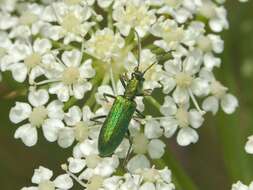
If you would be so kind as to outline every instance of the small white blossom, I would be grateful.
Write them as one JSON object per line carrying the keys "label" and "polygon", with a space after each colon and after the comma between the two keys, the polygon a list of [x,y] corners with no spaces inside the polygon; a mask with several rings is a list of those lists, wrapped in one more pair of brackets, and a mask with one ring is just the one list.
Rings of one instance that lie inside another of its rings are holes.
{"label": "small white blossom", "polygon": [[78,106],[74,106],[70,108],[69,108],[68,112],[64,114],[64,120],[67,126],[59,130],[58,139],[58,143],[61,147],[66,148],[72,145],[75,140],[79,142],[81,142],[89,138],[90,137],[95,137],[101,128],[94,126],[93,122],[89,120],[93,117],[95,117],[95,114],[91,112],[90,108],[87,106],[85,106],[82,111]]}
{"label": "small white blossom", "polygon": [[96,31],[96,32],[85,44],[86,52],[95,57],[105,62],[109,62],[113,59],[115,59],[119,58],[121,51],[125,44],[124,40],[119,33],[115,33],[110,29],[108,28],[104,28],[106,29]]}
{"label": "small white blossom", "polygon": [[165,20],[164,17],[160,17],[158,21],[153,25],[151,29],[151,33],[155,36],[161,38],[161,39],[155,41],[154,44],[163,49],[167,52],[171,50],[174,50],[179,48],[180,44],[183,40],[184,38],[185,32],[182,26],[179,26],[174,20],[168,19]]}
{"label": "small white blossom", "polygon": [[221,106],[221,107],[225,113],[230,114],[234,113],[236,109],[238,106],[238,101],[234,95],[227,93],[227,88],[223,86],[220,82],[216,80],[212,73],[204,69],[200,72],[200,77],[204,79],[209,82],[210,87],[210,91],[212,95],[206,98],[203,102],[202,106],[205,111],[210,111],[214,114],[216,114],[219,108],[219,101]]}
{"label": "small white blossom", "polygon": [[166,145],[160,140],[158,138],[162,136],[163,132],[160,126],[159,122],[158,122],[154,120],[148,120],[148,121],[145,127],[145,134],[139,133],[135,134],[133,138],[133,151],[136,155],[129,161],[127,167],[129,171],[134,172],[136,169],[141,168],[149,168],[150,164],[148,160],[145,156],[145,154],[148,154],[150,158],[155,159],[160,159],[163,155],[165,151],[164,149]]}
{"label": "small white blossom", "polygon": [[[166,94],[170,93],[175,87],[175,89],[172,95],[176,103],[187,103],[191,97],[192,100],[195,101],[194,95],[197,96],[203,96],[208,94],[209,92],[208,86],[208,82],[199,77],[195,76],[199,72],[201,65],[201,57],[199,53],[198,52],[194,52],[191,56],[190,54],[183,62],[181,59],[176,59],[167,61],[164,66],[165,68],[165,72],[164,72],[162,77],[161,82],[163,85],[163,92]],[[198,105],[195,104],[195,105],[198,110]]]}
{"label": "small white blossom", "polygon": [[51,54],[50,54],[43,60],[43,64],[45,69],[45,74],[48,78],[50,83],[49,93],[57,95],[58,99],[64,102],[68,101],[71,96],[73,96],[78,99],[82,99],[87,91],[91,90],[92,84],[87,80],[95,76],[95,71],[92,67],[92,60],[90,59],[83,61],[82,58],[81,52],[77,50],[73,50],[71,51],[64,51],[62,55],[60,60]]}
{"label": "small white blossom", "polygon": [[155,13],[154,15],[154,10],[150,10],[149,7],[145,1],[139,0],[128,0],[126,1],[116,1],[113,8],[113,18],[116,22],[115,24],[121,33],[125,36],[127,36],[132,28],[136,30],[141,38],[142,37],[147,33],[150,28],[150,27],[156,20]]}
{"label": "small white blossom", "polygon": [[51,41],[47,39],[41,39],[37,38],[34,42],[32,46],[24,41],[19,40],[14,43],[8,51],[8,54],[3,57],[1,66],[3,71],[9,70],[12,72],[13,78],[17,81],[21,83],[25,81],[27,77],[28,74],[29,78],[29,83],[33,84],[35,78],[43,72],[42,60],[44,55],[48,52],[49,52],[52,47]]}
{"label": "small white blossom", "polygon": [[32,179],[32,183],[36,184],[36,186],[29,187],[25,187],[20,190],[40,190],[42,189],[53,190],[56,188],[59,190],[64,190],[71,189],[73,185],[73,182],[71,178],[68,174],[64,174],[60,175],[57,177],[52,181],[51,179],[53,175],[53,172],[50,170],[42,166],[41,166],[37,169],[35,169]]}
{"label": "small white blossom", "polygon": [[181,105],[177,106],[174,101],[170,96],[167,96],[164,103],[161,107],[160,111],[166,117],[162,117],[160,121],[164,129],[164,135],[168,138],[174,135],[174,134],[177,130],[179,127],[179,131],[177,137],[177,141],[179,145],[183,146],[187,146],[192,143],[196,143],[198,141],[199,137],[195,129],[198,129],[202,124],[204,120],[201,114],[197,110],[193,109],[192,109],[188,111],[188,105]]}
{"label": "small white blossom", "polygon": [[28,97],[30,104],[21,102],[16,102],[16,105],[11,110],[9,115],[10,119],[13,123],[17,124],[23,121],[26,121],[26,123],[18,128],[15,133],[14,138],[20,138],[26,146],[33,146],[37,143],[38,137],[37,128],[42,127],[42,130],[45,137],[49,142],[53,142],[57,140],[58,132],[64,125],[61,120],[63,118],[63,114],[62,107],[63,109],[63,104],[56,100],[52,102],[45,106],[49,100],[49,96],[46,90],[41,89],[37,91],[31,91]]}
{"label": "small white blossom", "polygon": [[56,41],[61,39],[64,38],[64,43],[67,44],[74,41],[81,42],[86,35],[90,29],[94,24],[92,21],[89,21],[92,15],[92,11],[90,7],[88,5],[70,4],[69,4],[65,2],[56,2],[58,3],[53,3],[46,8],[45,9],[44,14],[42,15],[44,20],[48,21],[49,23],[53,22],[57,22],[57,24],[50,24],[46,27],[44,27],[42,33],[49,38],[50,38]]}
{"label": "small white blossom", "polygon": [[228,29],[229,25],[226,16],[227,18],[227,13],[226,9],[222,6],[220,6],[218,7],[215,3],[211,1],[206,1],[208,2],[202,3],[202,5],[199,9],[200,14],[209,19],[209,25],[211,29],[215,32],[220,32],[224,29]]}

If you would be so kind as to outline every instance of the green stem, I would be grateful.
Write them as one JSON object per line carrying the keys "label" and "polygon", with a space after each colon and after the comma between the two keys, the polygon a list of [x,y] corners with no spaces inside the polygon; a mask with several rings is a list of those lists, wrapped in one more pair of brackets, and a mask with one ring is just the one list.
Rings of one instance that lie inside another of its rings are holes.
{"label": "green stem", "polygon": [[75,97],[71,97],[69,101],[65,103],[63,110],[66,111],[67,110],[77,102],[77,99]]}
{"label": "green stem", "polygon": [[107,16],[108,14],[107,19],[108,27],[113,30],[113,24],[112,11],[112,7],[111,5],[108,9],[108,11]]}
{"label": "green stem", "polygon": [[[164,155],[162,159],[158,160],[153,160],[154,164],[160,168],[163,168],[167,166],[171,169],[174,181],[177,186],[177,190],[195,190],[199,189],[197,187],[192,180],[187,174],[176,157],[174,156],[172,151],[167,147]],[[152,97],[146,97],[146,100],[154,107],[158,110],[160,110],[161,105],[160,104],[157,100]]]}

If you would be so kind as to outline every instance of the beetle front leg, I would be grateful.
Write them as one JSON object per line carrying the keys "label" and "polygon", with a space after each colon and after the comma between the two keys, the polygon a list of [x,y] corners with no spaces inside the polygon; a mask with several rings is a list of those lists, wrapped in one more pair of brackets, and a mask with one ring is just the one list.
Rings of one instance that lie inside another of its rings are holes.
{"label": "beetle front leg", "polygon": [[103,119],[107,117],[106,115],[100,115],[102,116],[98,116],[90,119],[92,121],[96,123],[97,124],[103,124],[103,122],[101,121],[99,121],[99,119]]}
{"label": "beetle front leg", "polygon": [[110,102],[108,101],[108,97],[114,99],[115,99],[117,98],[113,95],[107,93],[103,93],[103,96],[106,102]]}
{"label": "beetle front leg", "polygon": [[151,96],[153,90],[151,89],[147,89],[145,90],[141,93],[140,93],[135,96]]}

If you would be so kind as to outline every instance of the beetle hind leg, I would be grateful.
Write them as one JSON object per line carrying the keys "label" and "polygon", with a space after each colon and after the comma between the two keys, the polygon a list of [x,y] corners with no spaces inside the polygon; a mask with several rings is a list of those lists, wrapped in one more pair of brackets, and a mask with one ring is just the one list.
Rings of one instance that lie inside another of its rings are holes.
{"label": "beetle hind leg", "polygon": [[126,157],[125,158],[123,162],[123,166],[125,169],[126,170],[127,170],[126,165],[126,164],[129,160],[132,148],[133,142],[133,140],[131,136],[130,137],[130,132],[128,129],[126,136],[126,137],[129,141],[130,146],[129,146]]}
{"label": "beetle hind leg", "polygon": [[136,115],[138,118],[145,119],[145,115],[142,113],[140,113],[142,112],[137,109],[136,110]]}

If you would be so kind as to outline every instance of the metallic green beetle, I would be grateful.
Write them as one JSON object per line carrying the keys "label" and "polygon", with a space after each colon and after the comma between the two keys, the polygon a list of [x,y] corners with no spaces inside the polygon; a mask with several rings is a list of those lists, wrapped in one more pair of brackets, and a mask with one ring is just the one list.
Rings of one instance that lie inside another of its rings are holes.
{"label": "metallic green beetle", "polygon": [[[118,96],[116,97],[112,95],[108,94],[104,94],[105,98],[109,97],[115,99],[111,109],[104,122],[101,130],[99,136],[98,143],[98,147],[99,153],[101,157],[106,157],[112,155],[113,153],[123,140],[127,133],[130,137],[128,129],[129,124],[135,113],[140,117],[145,117],[137,110],[137,106],[135,100],[135,96],[144,96],[143,88],[143,84],[145,80],[144,75],[155,63],[151,65],[143,72],[139,71],[140,55],[140,40],[137,34],[139,45],[138,65],[132,74],[130,79],[127,79],[121,76],[120,80],[125,89],[124,95]],[[128,153],[130,151],[132,143],[129,138],[130,143],[130,147]],[[100,116],[95,119],[106,117],[104,116]]]}

